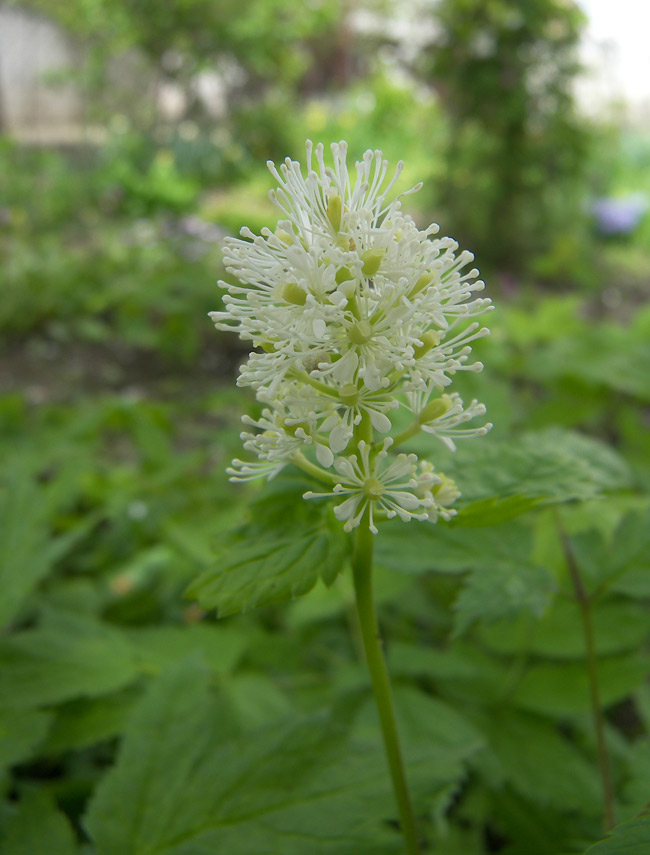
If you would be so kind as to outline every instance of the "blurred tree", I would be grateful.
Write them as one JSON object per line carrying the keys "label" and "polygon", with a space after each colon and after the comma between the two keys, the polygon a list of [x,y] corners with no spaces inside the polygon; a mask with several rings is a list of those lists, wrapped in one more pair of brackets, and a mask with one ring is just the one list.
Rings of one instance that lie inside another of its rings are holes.
{"label": "blurred tree", "polygon": [[571,0],[442,0],[436,7],[439,29],[434,43],[420,55],[419,70],[437,88],[449,120],[446,173],[440,188],[441,218],[445,227],[497,268],[514,272],[526,269],[543,253],[557,254],[558,239],[568,254],[581,238],[570,238],[581,219],[582,182],[590,135],[584,121],[576,116],[572,86],[580,68],[575,54],[585,17]]}
{"label": "blurred tree", "polygon": [[95,97],[95,104],[102,110],[102,94],[110,83],[111,66],[129,51],[136,51],[145,58],[159,82],[171,82],[182,87],[188,104],[187,113],[198,119],[202,115],[195,82],[200,71],[210,69],[222,75],[229,98],[229,110],[236,123],[241,112],[243,133],[250,133],[250,113],[265,104],[255,128],[264,137],[265,157],[288,153],[278,114],[284,116],[294,93],[314,79],[322,82],[324,72],[314,75],[314,63],[323,65],[332,80],[337,80],[339,63],[335,59],[340,46],[346,7],[344,0],[230,0],[94,0],[14,0],[14,5],[25,6],[45,14],[79,39],[85,49],[86,65],[81,76]]}

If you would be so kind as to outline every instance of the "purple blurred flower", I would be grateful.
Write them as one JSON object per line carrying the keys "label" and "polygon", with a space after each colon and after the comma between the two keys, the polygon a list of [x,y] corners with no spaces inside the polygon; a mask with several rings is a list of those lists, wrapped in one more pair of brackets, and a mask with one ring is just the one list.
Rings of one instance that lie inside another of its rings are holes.
{"label": "purple blurred flower", "polygon": [[606,197],[595,200],[592,204],[590,209],[595,220],[598,231],[604,235],[627,235],[636,230],[649,206],[648,198],[640,194],[636,194],[618,198]]}

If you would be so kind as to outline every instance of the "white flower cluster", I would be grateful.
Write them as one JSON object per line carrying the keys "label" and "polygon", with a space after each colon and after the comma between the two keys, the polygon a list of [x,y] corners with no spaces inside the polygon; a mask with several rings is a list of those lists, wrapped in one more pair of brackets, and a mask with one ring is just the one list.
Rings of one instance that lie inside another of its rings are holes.
{"label": "white flower cluster", "polygon": [[[306,173],[289,157],[281,166],[267,165],[280,186],[269,194],[283,215],[274,231],[263,229],[260,237],[242,228],[242,238],[225,239],[225,266],[239,284],[225,284],[224,311],[210,313],[217,329],[235,331],[256,349],[241,370],[238,385],[252,387],[264,407],[259,419],[243,418],[253,430],[242,433],[245,449],[256,455],[255,463],[234,460],[229,473],[234,481],[273,476],[288,463],[295,463],[333,486],[332,493],[304,494],[307,499],[321,494],[346,497],[334,510],[348,531],[365,520],[374,533],[378,518],[427,519],[448,518],[455,513],[449,506],[459,494],[454,484],[413,454],[389,455],[389,448],[421,430],[438,437],[453,450],[454,438],[482,435],[491,427],[460,427],[486,409],[475,400],[466,408],[458,395],[444,392],[457,370],[481,371],[482,363],[469,361],[472,341],[489,333],[474,319],[491,308],[489,299],[474,296],[484,288],[476,269],[464,270],[474,257],[449,238],[436,238],[437,224],[420,231],[411,217],[402,213],[400,199],[386,200],[403,167],[400,162],[391,181],[386,181],[388,165],[379,151],[367,151],[351,177],[346,162],[347,144],[332,144],[333,167],[326,166],[323,146],[307,143]],[[412,426],[397,437],[375,441],[374,435],[391,433],[395,414],[400,407],[412,413]]]}

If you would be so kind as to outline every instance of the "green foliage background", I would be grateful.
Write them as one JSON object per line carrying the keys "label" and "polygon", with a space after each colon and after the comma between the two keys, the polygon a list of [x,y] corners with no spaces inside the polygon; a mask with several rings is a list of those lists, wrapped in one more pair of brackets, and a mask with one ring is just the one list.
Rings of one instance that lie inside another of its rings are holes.
{"label": "green foliage background", "polygon": [[[425,851],[450,855],[642,855],[650,845],[650,715],[648,602],[650,598],[650,332],[648,218],[629,238],[600,238],[584,210],[592,194],[650,190],[648,135],[579,125],[568,90],[580,20],[569,6],[550,1],[440,4],[447,37],[420,54],[406,83],[382,57],[392,48],[390,34],[360,37],[350,45],[343,4],[257,3],[176,2],[168,4],[76,1],[30,5],[55,17],[88,46],[81,82],[96,95],[96,113],[109,131],[102,146],[65,150],[34,148],[5,137],[0,144],[0,253],[2,265],[0,407],[0,849],[4,855],[235,855],[399,853],[400,841],[355,621],[347,562],[350,546],[326,503],[306,503],[298,498],[310,485],[295,471],[262,488],[234,489],[223,470],[239,449],[239,416],[257,405],[233,383],[242,349],[213,331],[205,313],[219,305],[220,238],[246,224],[255,230],[273,222],[265,157],[299,156],[305,137],[348,140],[353,158],[370,145],[407,162],[401,190],[424,178],[427,190],[407,201],[422,224],[435,218],[475,246],[497,309],[490,318],[492,337],[476,344],[486,372],[457,379],[459,392],[486,401],[494,431],[451,452],[425,438],[411,444],[457,480],[463,494],[453,525],[387,524],[377,540],[377,587],[381,620]],[[226,57],[243,67],[248,85],[218,128],[190,101],[193,134],[123,108],[116,123],[104,75],[107,57],[133,46],[181,85]],[[579,610],[559,532],[565,529],[591,603],[619,827],[602,843],[602,800]],[[557,75],[549,82],[559,107],[541,115],[519,68],[508,98],[501,97],[503,68],[547,50]],[[468,46],[487,26],[498,47],[490,57],[471,58]],[[536,120],[512,149],[504,128]],[[183,58],[171,71],[163,66],[169,50]],[[515,5],[525,20],[513,27]]]}

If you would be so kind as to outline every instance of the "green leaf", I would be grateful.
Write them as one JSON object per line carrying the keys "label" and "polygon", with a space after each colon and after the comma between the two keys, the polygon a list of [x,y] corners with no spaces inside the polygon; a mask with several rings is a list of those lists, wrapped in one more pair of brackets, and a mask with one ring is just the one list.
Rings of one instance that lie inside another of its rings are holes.
{"label": "green leaf", "polygon": [[[524,675],[512,696],[514,704],[521,708],[547,715],[560,717],[588,713],[591,708],[587,670],[583,662],[567,662],[560,664],[541,664],[530,667]],[[646,679],[650,664],[646,656],[629,656],[602,658],[598,663],[601,703],[606,707],[625,699]]]}
{"label": "green leaf", "polygon": [[632,596],[644,599],[650,596],[650,511],[630,513],[621,520],[609,544],[599,532],[592,531],[572,536],[571,540],[578,564],[591,589],[603,583],[612,590]]}
{"label": "green leaf", "polygon": [[530,528],[515,522],[478,530],[439,524],[434,526],[426,524],[410,526],[406,531],[402,525],[384,526],[376,540],[376,564],[401,572],[418,573],[433,571],[444,573],[461,573],[468,570],[488,568],[497,563],[528,560],[532,547],[532,536]]}
{"label": "green leaf", "polygon": [[122,633],[106,624],[70,614],[51,612],[39,628],[18,633],[0,641],[0,694],[6,706],[14,708],[51,704],[81,696],[91,697],[120,689],[134,680],[138,673],[135,657],[131,647]]}
{"label": "green leaf", "polygon": [[457,698],[461,706],[468,701],[473,705],[478,701],[491,703],[501,698],[509,680],[509,673],[505,666],[473,645],[458,640],[446,650],[393,642],[388,648],[388,657],[391,673],[434,682],[436,686],[443,686],[446,693]]}
{"label": "green leaf", "polygon": [[540,505],[545,504],[542,497],[528,496],[515,494],[504,498],[492,497],[472,502],[460,508],[457,516],[452,519],[453,526],[481,527],[494,526],[507,522],[527,513]]}
{"label": "green leaf", "polygon": [[465,583],[454,605],[456,615],[454,634],[458,635],[465,631],[474,621],[481,620],[487,622],[528,612],[540,618],[548,606],[555,588],[554,577],[544,568],[530,563],[500,563],[490,567],[473,571]]}
{"label": "green leaf", "polygon": [[99,855],[149,855],[193,855],[222,852],[232,855],[260,855],[261,851],[290,855],[358,855],[400,852],[399,837],[383,827],[384,816],[393,816],[384,761],[378,745],[353,747],[338,728],[332,729],[322,717],[267,726],[241,736],[234,735],[231,723],[210,687],[208,670],[196,660],[185,661],[157,679],[133,715],[116,765],[97,787],[85,822]]}
{"label": "green leaf", "polygon": [[133,646],[140,668],[147,673],[158,673],[174,662],[185,658],[194,651],[201,651],[205,660],[215,673],[224,674],[232,672],[241,658],[248,642],[245,634],[235,628],[212,624],[201,623],[185,627],[159,626],[134,629],[128,632],[128,636]]}
{"label": "green leaf", "polygon": [[557,429],[548,430],[507,439],[490,436],[480,441],[459,445],[456,454],[432,445],[430,439],[420,435],[412,443],[413,447],[436,462],[436,467],[454,479],[462,493],[454,525],[492,525],[496,520],[509,519],[538,505],[589,499],[602,492],[627,488],[632,484],[628,468],[619,455],[605,444],[573,432]]}
{"label": "green leaf", "polygon": [[647,815],[619,825],[613,830],[608,838],[592,846],[586,851],[585,855],[646,855],[650,849],[650,816]]}
{"label": "green leaf", "polygon": [[264,491],[253,506],[251,522],[228,537],[220,550],[216,565],[199,576],[188,588],[185,596],[197,599],[203,609],[216,609],[219,617],[291,599],[311,591],[319,577],[329,586],[343,569],[349,542],[340,525],[330,518],[327,503],[307,503],[302,497],[307,485],[303,479],[288,477]]}
{"label": "green leaf", "polygon": [[2,846],[2,855],[76,855],[77,847],[72,829],[66,817],[54,807],[49,797],[38,791],[26,795],[21,801],[17,810],[5,825]]}
{"label": "green leaf", "polygon": [[222,690],[225,698],[229,703],[241,727],[247,729],[261,728],[270,723],[286,718],[291,713],[291,706],[287,697],[273,681],[261,674],[255,672],[240,673],[222,682]]}
{"label": "green leaf", "polygon": [[2,593],[0,600],[0,627],[4,626],[16,615],[30,593],[48,572],[54,561],[60,558],[73,544],[96,524],[98,518],[92,515],[66,534],[55,536],[49,531],[48,516],[61,501],[59,480],[67,483],[64,476],[59,476],[57,481],[44,487],[36,483],[31,468],[19,460],[5,472],[4,484],[0,486],[0,589]]}
{"label": "green leaf", "polygon": [[444,681],[475,681],[484,676],[494,681],[503,675],[497,663],[474,647],[463,648],[462,644],[457,644],[447,649],[442,650],[431,647],[400,642],[392,642],[388,649],[388,660],[391,673],[413,677],[424,677],[430,679]]}
{"label": "green leaf", "polygon": [[579,335],[571,336],[558,340],[541,351],[535,350],[527,361],[526,370],[529,375],[548,383],[550,378],[564,377],[573,378],[597,388],[608,387],[617,393],[626,392],[646,401],[650,400],[650,353],[647,346],[647,338],[623,327],[610,324],[600,324],[596,329],[584,328]]}
{"label": "green leaf", "polygon": [[586,760],[574,745],[556,729],[555,725],[533,716],[508,710],[501,710],[498,715],[493,716],[484,724],[483,729],[488,739],[491,751],[495,754],[505,779],[522,795],[536,805],[553,808],[562,811],[578,811],[597,816],[602,808],[602,799],[596,767]]}
{"label": "green leaf", "polygon": [[312,529],[293,536],[264,540],[259,542],[235,544],[221,559],[218,566],[204,573],[188,587],[186,596],[197,599],[201,608],[208,609],[216,608],[220,618],[241,611],[290,600],[311,590],[320,577],[330,581],[343,567],[346,550],[345,541],[332,537],[329,533]]}
{"label": "green leaf", "polygon": [[113,738],[123,732],[134,705],[140,696],[140,691],[132,687],[120,692],[95,698],[79,698],[61,705],[57,708],[52,726],[41,752],[48,755],[86,748],[101,741]]}
{"label": "green leaf", "polygon": [[33,710],[0,709],[0,773],[11,766],[32,756],[34,750],[45,737],[53,717],[50,713]]}
{"label": "green leaf", "polygon": [[[479,629],[479,638],[489,649],[501,654],[512,655],[524,649],[537,655],[558,659],[583,659],[585,655],[584,631],[579,608],[577,602],[558,598],[540,620],[532,620],[525,615],[515,620],[503,620]],[[592,612],[596,650],[599,655],[610,655],[638,648],[650,634],[650,625],[646,609],[634,603],[605,601],[593,603]]]}

